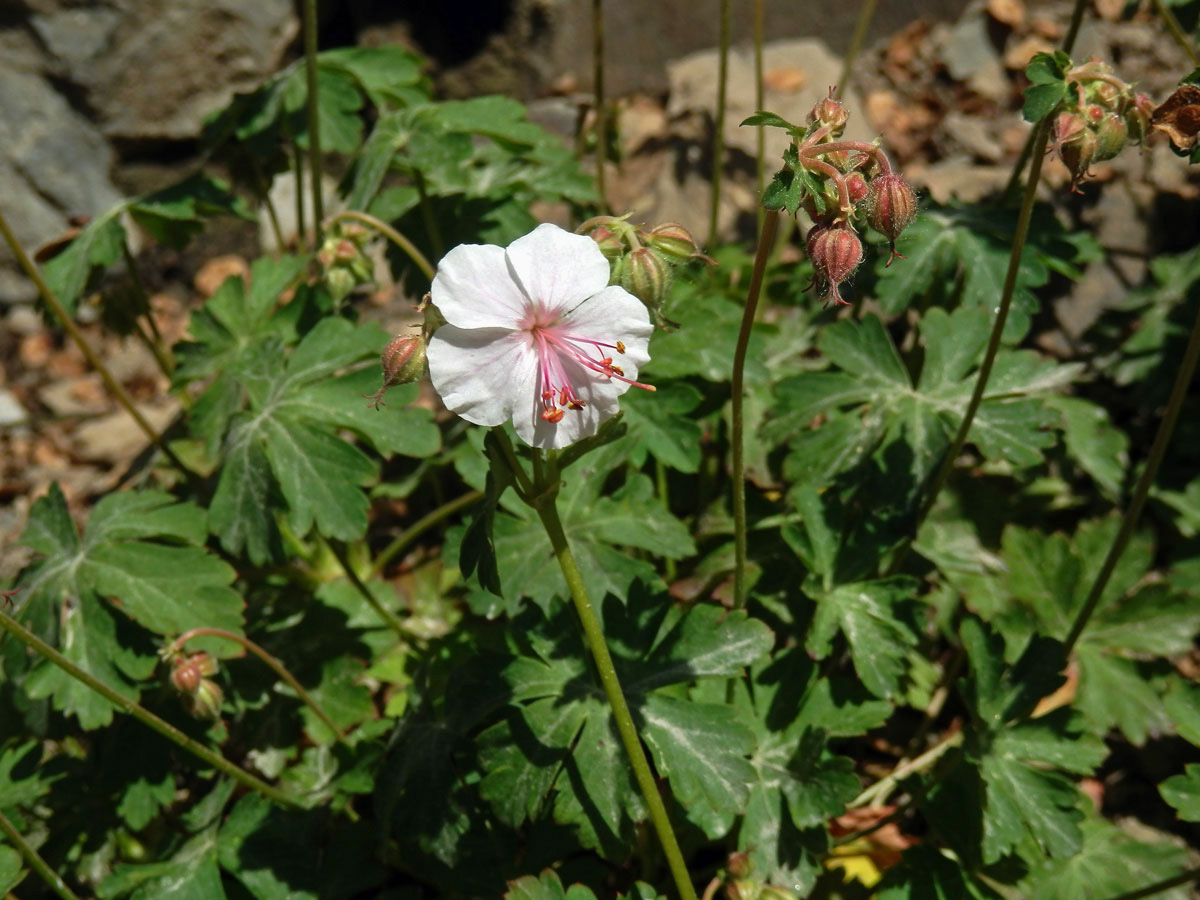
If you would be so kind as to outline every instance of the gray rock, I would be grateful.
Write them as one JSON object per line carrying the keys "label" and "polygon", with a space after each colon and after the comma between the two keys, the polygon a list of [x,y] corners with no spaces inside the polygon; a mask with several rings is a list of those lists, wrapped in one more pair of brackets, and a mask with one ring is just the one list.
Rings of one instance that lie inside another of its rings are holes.
{"label": "gray rock", "polygon": [[205,117],[226,104],[235,91],[251,89],[276,69],[299,27],[291,0],[257,0],[251,4],[235,0],[115,0],[107,5],[64,6],[32,17],[30,23],[66,76],[86,91],[88,103],[96,112],[101,130],[108,136],[129,139],[190,139],[198,133]]}
{"label": "gray rock", "polygon": [[[46,80],[36,74],[0,67],[0,161],[0,191],[5,213],[23,247],[30,251],[65,230],[68,217],[75,215],[95,216],[120,201],[121,196],[108,178],[113,154],[102,136],[89,122],[73,110]],[[0,301],[17,302],[30,300],[34,295],[33,287],[15,267],[6,249],[0,252]]]}
{"label": "gray rock", "polygon": [[5,388],[0,388],[0,427],[5,427],[22,424],[28,421],[28,413],[13,394]]}

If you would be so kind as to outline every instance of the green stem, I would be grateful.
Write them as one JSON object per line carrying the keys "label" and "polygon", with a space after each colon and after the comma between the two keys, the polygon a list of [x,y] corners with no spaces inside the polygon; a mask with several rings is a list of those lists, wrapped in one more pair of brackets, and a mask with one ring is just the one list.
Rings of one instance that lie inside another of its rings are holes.
{"label": "green stem", "polygon": [[838,85],[843,98],[848,88],[854,64],[861,50],[875,11],[877,0],[864,0],[855,27],[845,58]]}
{"label": "green stem", "polygon": [[51,290],[38,269],[20,245],[0,211],[0,232],[19,265],[36,287],[43,301],[54,313],[90,365],[100,376],[106,387],[117,402],[131,417],[155,447],[194,485],[197,481],[196,476],[171,449],[135,406],[131,398],[94,351],[74,321],[67,313]]}
{"label": "green stem", "polygon": [[732,490],[735,538],[734,609],[742,609],[746,603],[747,526],[745,504],[744,421],[744,371],[748,345],[760,295],[767,261],[777,232],[779,217],[777,212],[766,217],[759,240],[742,320],[738,335],[733,362],[731,393]]}
{"label": "green stem", "polygon": [[285,252],[286,245],[276,206],[270,196],[270,188],[264,174],[260,163],[255,154],[246,154],[250,167],[257,192],[260,200],[266,208],[272,231],[276,241],[277,253]]}
{"label": "green stem", "polygon": [[1150,490],[1156,477],[1177,422],[1200,355],[1200,307],[1198,307],[1186,350],[1178,369],[1167,407],[1158,429],[1144,469],[1138,481],[1118,532],[1087,597],[1076,617],[1066,641],[1066,653],[1070,653],[1094,611],[1120,557],[1124,551],[1135,528]]}
{"label": "green stem", "polygon": [[297,226],[296,242],[298,251],[302,253],[307,252],[308,244],[306,232],[306,220],[303,197],[304,183],[302,152],[299,146],[293,140],[292,157],[292,164],[295,180],[295,210]]}
{"label": "green stem", "polygon": [[459,511],[481,500],[486,494],[482,491],[471,491],[440,506],[421,518],[402,532],[376,557],[371,569],[371,576],[378,576],[394,558],[405,550],[418,538],[427,531]]}
{"label": "green stem", "polygon": [[34,872],[63,900],[79,900],[78,896],[70,890],[62,879],[41,857],[33,847],[26,842],[21,834],[4,814],[0,811],[0,830]]}
{"label": "green stem", "polygon": [[592,6],[593,54],[593,76],[596,177],[600,212],[607,212],[609,208],[607,199],[605,165],[607,154],[608,129],[604,74],[605,69],[604,62],[605,39],[602,8],[604,0],[593,0]]}
{"label": "green stem", "polygon": [[730,0],[720,0],[719,27],[718,88],[714,128],[712,181],[711,190],[708,243],[709,253],[716,245],[718,234],[718,221],[722,175],[725,151],[724,133],[726,112],[731,9]]}
{"label": "green stem", "polygon": [[1152,4],[1173,38],[1182,49],[1193,67],[1200,67],[1200,57],[1194,45],[1171,10],[1166,5],[1164,0],[1152,0]]}
{"label": "green stem", "polygon": [[[765,36],[765,0],[754,0],[753,11],[753,42],[755,81],[755,111],[761,111],[765,105],[764,92],[764,75],[763,48]],[[766,163],[765,158],[765,126],[756,126],[756,173],[757,195],[761,199],[765,190]],[[756,229],[761,234],[767,211],[760,201],[756,208]]]}
{"label": "green stem", "polygon": [[683,900],[696,900],[696,895],[666,809],[656,783],[623,692],[600,625],[588,596],[581,576],[558,515],[554,493],[550,491],[537,509],[565,579],[581,624],[618,731],[661,844],[678,891]]}
{"label": "green stem", "polygon": [[413,175],[414,184],[418,191],[418,198],[419,208],[433,252],[434,256],[440,260],[444,254],[444,244],[428,193],[423,174],[418,170],[414,170]]}
{"label": "green stem", "polygon": [[306,105],[309,149],[310,186],[312,195],[314,230],[314,246],[320,247],[322,239],[320,231],[324,218],[322,190],[322,164],[319,125],[318,50],[318,33],[317,0],[304,0],[302,11],[303,15],[304,45],[307,88]]}
{"label": "green stem", "polygon": [[975,386],[958,430],[935,476],[926,492],[912,527],[909,540],[893,561],[891,571],[897,571],[926,517],[932,509],[937,497],[944,486],[970,431],[971,426],[983,397],[999,347],[1011,304],[1034,205],[1050,124],[1048,118],[1037,125],[1032,166],[1020,209],[1011,247],[1009,263],[995,320],[987,348],[976,378]]}
{"label": "green stem", "polygon": [[0,609],[0,626],[30,648],[75,679],[98,693],[111,703],[184,750],[254,791],[282,806],[294,809],[304,808],[296,799],[262,781],[188,736],[174,726],[149,711],[133,700],[119,693],[70,661],[55,649],[30,632],[4,611]]}
{"label": "green stem", "polygon": [[167,657],[175,655],[191,638],[203,636],[215,636],[237,643],[259,658],[293,689],[299,697],[330,730],[338,742],[346,743],[339,729],[284,665],[258,644],[248,638],[223,629],[206,627],[189,630],[175,639],[166,650]]}
{"label": "green stem", "polygon": [[1200,867],[1195,867],[1180,874],[1145,887],[1108,898],[1108,900],[1142,900],[1142,898],[1150,897],[1168,890],[1174,887],[1184,885],[1200,879]]}
{"label": "green stem", "polygon": [[403,623],[397,616],[381,604],[362,580],[349,562],[343,548],[331,541],[325,541],[351,583],[364,599],[401,639],[407,639],[408,635]]}
{"label": "green stem", "polygon": [[435,274],[435,269],[421,251],[407,238],[390,225],[374,216],[363,212],[349,210],[341,212],[330,218],[327,226],[344,219],[352,219],[367,225],[386,237],[399,247],[421,271],[431,283]]}
{"label": "green stem", "polygon": [[871,803],[890,794],[898,782],[909,775],[926,769],[934,763],[951,748],[961,745],[964,739],[964,732],[958,731],[936,744],[924,753],[909,761],[903,761],[886,776],[860,793],[860,795],[848,804],[847,809],[856,809]]}

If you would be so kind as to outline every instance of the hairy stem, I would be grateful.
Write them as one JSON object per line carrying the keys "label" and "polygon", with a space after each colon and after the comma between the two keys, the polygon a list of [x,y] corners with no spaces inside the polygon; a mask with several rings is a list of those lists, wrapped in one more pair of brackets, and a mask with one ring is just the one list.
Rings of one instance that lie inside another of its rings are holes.
{"label": "hairy stem", "polygon": [[338,728],[311,696],[285,666],[258,644],[248,638],[223,629],[206,627],[189,630],[175,639],[168,647],[165,652],[168,657],[173,656],[192,638],[204,636],[215,636],[237,643],[259,658],[295,691],[302,702],[306,704],[333,734],[337,742],[346,743]]}
{"label": "hairy stem", "polygon": [[745,307],[737,339],[733,361],[731,389],[732,499],[735,535],[734,609],[744,608],[746,599],[747,526],[745,504],[744,417],[744,371],[748,345],[760,295],[766,266],[778,228],[779,214],[773,212],[766,217],[757,248]]}
{"label": "hairy stem", "polygon": [[847,50],[838,84],[840,91],[844,96],[849,85],[855,61],[860,53],[876,8],[876,0],[864,0],[852,36],[850,44]]}
{"label": "hairy stem", "polygon": [[20,267],[35,285],[43,301],[54,313],[90,365],[100,376],[106,387],[117,402],[130,416],[155,447],[192,483],[196,483],[197,479],[138,410],[128,394],[100,359],[74,321],[66,312],[51,290],[38,269],[16,239],[5,218],[0,211],[0,232]]}
{"label": "hairy stem", "polygon": [[[555,557],[559,564],[579,618],[617,729],[661,844],[678,891],[682,900],[696,900],[696,894],[664,804],[623,692],[599,622],[588,595],[557,511],[554,487],[553,483],[539,483],[536,487],[543,492],[542,502],[535,508],[549,537]],[[557,482],[557,474],[550,464],[547,481]]]}
{"label": "hairy stem", "polygon": [[1085,601],[1075,618],[1070,632],[1066,639],[1066,653],[1070,653],[1096,608],[1120,557],[1124,551],[1139,519],[1150,490],[1156,477],[1177,422],[1200,355],[1200,308],[1198,308],[1184,356],[1179,367],[1166,410],[1160,423],[1145,466],[1139,479],[1117,534]]}
{"label": "hairy stem", "polygon": [[592,0],[593,72],[594,132],[597,192],[599,197],[599,207],[602,212],[608,212],[605,165],[607,155],[608,127],[604,76],[605,68],[604,62],[605,38],[603,15],[603,0]]}
{"label": "hairy stem", "polygon": [[1032,166],[1020,209],[1011,247],[1010,258],[1000,300],[988,345],[977,375],[973,391],[957,432],[926,492],[911,529],[909,540],[897,555],[891,567],[892,571],[897,570],[944,485],[965,442],[984,394],[999,347],[1015,289],[1018,272],[1031,218],[1050,126],[1049,120],[1043,120],[1037,127]]}
{"label": "hairy stem", "polygon": [[720,195],[725,152],[724,132],[726,115],[728,67],[731,25],[731,0],[720,0],[717,98],[714,124],[713,155],[708,241],[707,247],[711,250],[716,244],[718,233],[718,220],[720,205]]}
{"label": "hairy stem", "polygon": [[434,279],[435,269],[421,251],[406,237],[387,223],[367,213],[351,210],[347,210],[332,216],[327,223],[328,226],[345,219],[355,220],[372,228],[390,240],[404,252],[421,271],[430,282]]}
{"label": "hairy stem", "polygon": [[424,516],[407,528],[390,543],[376,558],[371,569],[371,576],[379,575],[394,558],[408,548],[420,536],[457,512],[481,500],[486,494],[482,491],[472,491],[445,503]]}
{"label": "hairy stem", "polygon": [[304,0],[302,9],[303,19],[305,64],[307,88],[306,105],[308,133],[310,181],[314,227],[314,247],[320,247],[322,239],[321,224],[324,218],[322,190],[323,183],[321,150],[319,128],[318,52],[318,31],[317,0]]}
{"label": "hairy stem", "polygon": [[876,162],[880,169],[880,175],[890,175],[892,171],[889,159],[879,146],[873,143],[857,141],[835,141],[824,143],[817,143],[814,139],[818,140],[823,131],[828,130],[823,128],[809,137],[799,148],[799,155],[802,160],[810,159],[830,152],[845,151],[858,151],[870,155]]}
{"label": "hairy stem", "polygon": [[330,539],[327,544],[351,583],[363,598],[389,627],[402,639],[407,639],[408,635],[403,623],[396,615],[382,605],[359,576],[349,561],[343,548]]}
{"label": "hairy stem", "polygon": [[832,165],[819,159],[808,156],[802,155],[799,158],[802,165],[808,169],[818,171],[831,179],[837,188],[839,199],[839,215],[836,221],[847,221],[854,210],[849,198],[848,189],[845,179],[839,171]]}
{"label": "hairy stem", "polygon": [[0,627],[69,675],[102,696],[116,707],[131,715],[166,739],[252,790],[282,806],[301,810],[301,804],[294,798],[262,781],[188,736],[174,726],[147,710],[135,701],[121,694],[75,664],[24,627],[4,611],[0,609]]}
{"label": "hairy stem", "polygon": [[17,851],[27,864],[46,884],[49,888],[63,900],[80,900],[70,889],[63,880],[42,858],[37,852],[24,838],[9,819],[0,810],[0,831]]}

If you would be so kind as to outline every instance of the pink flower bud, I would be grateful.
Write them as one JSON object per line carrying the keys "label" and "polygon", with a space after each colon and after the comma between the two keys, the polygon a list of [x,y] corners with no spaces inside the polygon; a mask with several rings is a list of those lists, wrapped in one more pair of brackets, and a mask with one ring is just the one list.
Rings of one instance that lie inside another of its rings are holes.
{"label": "pink flower bud", "polygon": [[1144,93],[1137,93],[1125,113],[1125,119],[1129,141],[1139,144],[1144,144],[1149,131],[1152,113],[1155,107],[1154,101]]}
{"label": "pink flower bud", "polygon": [[863,253],[861,241],[847,226],[815,226],[810,232],[806,241],[806,248],[814,269],[816,280],[827,288],[823,299],[823,309],[830,304],[851,305],[840,296],[839,286],[849,278],[861,263]]}
{"label": "pink flower bud", "polygon": [[830,136],[835,138],[840,137],[845,128],[848,118],[848,112],[845,105],[833,98],[835,88],[830,88],[829,96],[816,104],[807,116],[807,122],[811,124],[815,123],[830,129]]}
{"label": "pink flower bud", "polygon": [[604,255],[609,258],[620,257],[626,249],[619,236],[605,226],[598,226],[590,232],[590,236],[597,244]]}
{"label": "pink flower bud", "polygon": [[367,404],[377,409],[384,404],[383,397],[387,389],[397,384],[414,382],[422,379],[426,372],[426,347],[423,338],[418,335],[397,335],[386,345],[381,355],[381,361],[383,373],[383,384],[376,394],[363,396],[372,402]]}
{"label": "pink flower bud", "polygon": [[889,239],[891,253],[887,266],[895,259],[904,257],[896,251],[895,242],[916,217],[918,205],[916,197],[912,189],[900,175],[891,173],[877,177],[870,182],[866,201],[867,219],[870,226]]}
{"label": "pink flower bud", "polygon": [[863,200],[868,194],[868,186],[865,178],[861,173],[853,172],[844,178],[851,203],[857,204]]}
{"label": "pink flower bud", "polygon": [[223,700],[223,691],[217,683],[208,679],[203,679],[194,693],[188,695],[185,701],[190,713],[196,718],[211,719],[218,718]]}
{"label": "pink flower bud", "polygon": [[652,228],[644,237],[645,242],[652,248],[656,250],[670,263],[682,263],[697,258],[705,258],[693,237],[687,229],[676,223],[665,223]]}
{"label": "pink flower bud", "polygon": [[1095,128],[1097,143],[1094,159],[1095,163],[1115,158],[1124,147],[1127,141],[1128,130],[1124,119],[1114,113],[1106,115]]}

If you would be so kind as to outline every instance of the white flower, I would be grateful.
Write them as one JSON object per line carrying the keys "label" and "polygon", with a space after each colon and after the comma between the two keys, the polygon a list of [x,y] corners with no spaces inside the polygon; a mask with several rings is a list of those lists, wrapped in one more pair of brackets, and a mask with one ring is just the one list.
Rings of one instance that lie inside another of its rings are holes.
{"label": "white flower", "polygon": [[608,286],[609,264],[591,237],[571,233],[545,223],[505,248],[492,245],[459,245],[441,260],[431,288],[431,300],[446,320],[429,341],[427,356],[432,383],[447,407],[472,423],[495,427],[511,417],[516,432],[526,443],[543,448],[561,448],[595,433],[602,422],[618,412],[618,397],[632,386],[654,389],[636,382],[638,369],[648,361],[647,345],[653,329],[644,305],[621,287]]}

